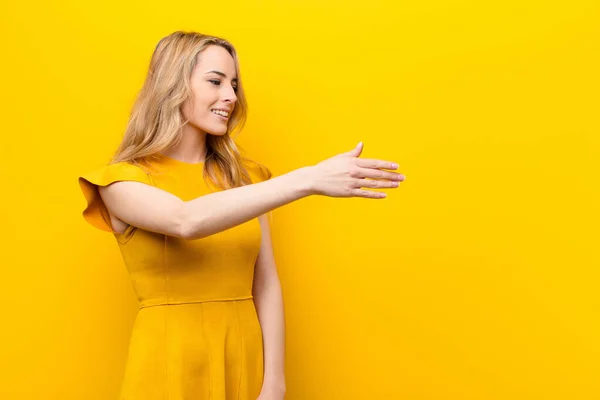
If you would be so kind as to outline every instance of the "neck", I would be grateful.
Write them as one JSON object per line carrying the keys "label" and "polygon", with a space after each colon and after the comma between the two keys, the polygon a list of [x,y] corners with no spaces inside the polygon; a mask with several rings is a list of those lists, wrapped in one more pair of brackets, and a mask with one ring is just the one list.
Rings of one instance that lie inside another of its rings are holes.
{"label": "neck", "polygon": [[167,156],[186,162],[193,163],[204,162],[205,160],[207,150],[206,139],[207,134],[199,129],[188,124],[186,124],[182,130],[182,138],[177,145],[174,146],[163,152]]}

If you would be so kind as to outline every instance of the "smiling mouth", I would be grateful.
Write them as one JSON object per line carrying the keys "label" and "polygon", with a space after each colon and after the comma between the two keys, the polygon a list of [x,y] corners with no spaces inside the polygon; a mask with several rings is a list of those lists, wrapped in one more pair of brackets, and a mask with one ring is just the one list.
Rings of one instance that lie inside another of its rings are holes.
{"label": "smiling mouth", "polygon": [[217,110],[211,110],[211,114],[212,113],[217,116],[225,120],[227,120],[229,116],[229,113],[225,111]]}

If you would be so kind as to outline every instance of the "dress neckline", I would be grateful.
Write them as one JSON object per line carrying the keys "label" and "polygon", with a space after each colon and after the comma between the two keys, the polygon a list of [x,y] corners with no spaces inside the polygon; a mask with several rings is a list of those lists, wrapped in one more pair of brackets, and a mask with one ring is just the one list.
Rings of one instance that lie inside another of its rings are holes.
{"label": "dress neckline", "polygon": [[205,161],[200,162],[196,163],[185,162],[168,156],[162,153],[158,153],[159,155],[165,163],[173,165],[183,165],[193,167],[199,167],[204,166],[205,162]]}

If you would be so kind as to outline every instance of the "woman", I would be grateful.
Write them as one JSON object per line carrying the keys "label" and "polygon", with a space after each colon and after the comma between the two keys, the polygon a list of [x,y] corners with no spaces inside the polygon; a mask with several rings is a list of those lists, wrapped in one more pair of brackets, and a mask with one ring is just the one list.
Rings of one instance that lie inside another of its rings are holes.
{"label": "woman", "polygon": [[125,135],[112,161],[106,166],[78,178],[87,202],[83,216],[92,226],[114,233],[140,303],[131,338],[121,396],[122,400],[282,400],[286,391],[284,368],[284,317],[281,290],[272,250],[267,212],[309,195],[344,197],[384,198],[382,193],[361,188],[396,188],[405,177],[392,171],[399,166],[387,161],[359,159],[362,145],[312,166],[304,167],[274,178],[267,168],[242,156],[231,137],[232,131],[243,127],[247,110],[236,52],[231,44],[224,39],[192,32],[175,32],[160,41],[154,52],[147,77],[134,106]]}

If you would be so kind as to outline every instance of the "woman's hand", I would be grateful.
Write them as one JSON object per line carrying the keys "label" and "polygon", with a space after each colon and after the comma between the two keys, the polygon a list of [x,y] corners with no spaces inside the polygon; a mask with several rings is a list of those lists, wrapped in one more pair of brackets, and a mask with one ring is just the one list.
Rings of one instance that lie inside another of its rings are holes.
{"label": "woman's hand", "polygon": [[[397,169],[398,165],[392,162],[373,159],[359,159],[363,146],[362,141],[351,151],[339,154],[321,162],[311,168],[313,175],[313,184],[312,189],[313,193],[333,197],[359,197],[379,199],[385,197],[386,193],[360,189],[364,188],[395,188],[399,186],[399,182],[404,181],[404,175],[393,172],[383,171],[384,169],[391,170]],[[364,178],[385,179],[383,180],[368,180]]]}

